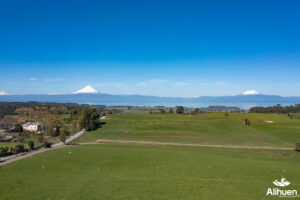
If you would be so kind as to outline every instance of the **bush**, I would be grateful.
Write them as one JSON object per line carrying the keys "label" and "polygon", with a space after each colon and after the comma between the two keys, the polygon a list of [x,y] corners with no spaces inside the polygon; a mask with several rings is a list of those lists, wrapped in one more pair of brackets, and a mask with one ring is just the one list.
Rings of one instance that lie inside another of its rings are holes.
{"label": "bush", "polygon": [[247,117],[245,120],[245,125],[250,126],[250,121]]}
{"label": "bush", "polygon": [[294,150],[299,151],[300,151],[300,142],[299,142],[297,143],[296,144],[296,149]]}
{"label": "bush", "polygon": [[167,112],[165,110],[160,108],[159,111],[160,109],[160,114],[165,114]]}
{"label": "bush", "polygon": [[39,143],[43,143],[44,141],[44,136],[42,135],[41,134],[38,138]]}
{"label": "bush", "polygon": [[24,152],[25,149],[24,146],[25,145],[19,144],[15,146],[15,153],[18,154],[19,153]]}
{"label": "bush", "polygon": [[60,134],[60,139],[64,144],[66,139],[67,138],[65,132],[66,131],[62,131]]}
{"label": "bush", "polygon": [[49,142],[45,140],[43,144],[44,147],[47,148],[51,148],[52,143]]}
{"label": "bush", "polygon": [[7,155],[8,153],[9,148],[7,147],[0,147],[0,156],[2,157]]}
{"label": "bush", "polygon": [[29,141],[28,143],[28,147],[29,146],[31,150],[34,150],[34,142],[33,141]]}
{"label": "bush", "polygon": [[21,124],[17,124],[14,129],[13,131],[16,132],[23,132],[23,128]]}

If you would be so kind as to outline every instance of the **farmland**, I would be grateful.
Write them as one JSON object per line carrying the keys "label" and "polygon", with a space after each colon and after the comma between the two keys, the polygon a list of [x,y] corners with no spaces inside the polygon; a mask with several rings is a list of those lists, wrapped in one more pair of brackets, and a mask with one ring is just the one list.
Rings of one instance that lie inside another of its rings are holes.
{"label": "farmland", "polygon": [[[0,168],[0,199],[97,199],[163,199],[191,199],[272,199],[272,197],[266,197],[267,188],[272,187],[273,181],[284,176],[293,184],[287,189],[300,188],[300,155],[297,151],[228,149],[197,147],[175,146],[158,146],[126,144],[80,144],[45,152]],[[152,114],[117,114],[109,115],[106,120],[102,120],[102,126],[97,130],[85,133],[77,143],[93,142],[99,139],[149,141],[204,144],[242,145],[255,146],[294,147],[300,136],[299,132],[300,124],[298,119],[290,119],[287,115],[230,113],[227,118],[223,113],[208,113],[204,115]],[[250,119],[250,127],[244,124],[244,118]]]}
{"label": "farmland", "polygon": [[[300,120],[296,119],[290,119],[287,115],[269,114],[256,114],[230,113],[228,118],[224,117],[224,113],[209,113],[204,115],[187,115],[165,114],[128,114],[110,115],[107,120],[103,121],[104,123],[101,128],[91,132],[86,133],[80,140],[80,142],[94,141],[98,139],[142,140],[147,141],[172,142],[187,143],[212,144],[243,145],[257,146],[294,147],[296,142],[300,140]],[[245,118],[250,119],[251,125],[247,127],[244,123]]]}
{"label": "farmland", "polygon": [[83,145],[59,149],[38,155],[1,168],[0,175],[0,199],[175,199],[265,199],[267,188],[272,186],[272,181],[281,177],[285,169],[285,176],[293,183],[293,187],[300,188],[300,175],[299,171],[300,163],[300,156],[295,152],[287,152],[222,150],[197,148],[130,146],[97,145]]}

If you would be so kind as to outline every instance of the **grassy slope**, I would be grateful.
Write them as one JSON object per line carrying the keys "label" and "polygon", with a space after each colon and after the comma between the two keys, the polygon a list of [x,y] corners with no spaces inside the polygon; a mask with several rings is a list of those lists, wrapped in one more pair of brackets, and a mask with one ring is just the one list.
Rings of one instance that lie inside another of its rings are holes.
{"label": "grassy slope", "polygon": [[284,168],[286,172],[285,177],[292,182],[291,188],[300,188],[300,175],[299,171],[300,163],[299,154],[291,151],[289,156],[283,152],[257,151],[218,150],[201,148],[155,147],[100,145],[84,145],[59,149],[38,155],[1,168],[0,173],[0,199],[29,199],[33,200],[48,199],[121,199],[128,200],[141,199],[145,200],[150,199],[173,199],[219,199],[265,199],[267,187],[272,187],[272,181],[281,178]]}
{"label": "grassy slope", "polygon": [[[103,127],[95,131],[86,133],[80,140],[81,142],[92,141],[99,139],[113,139],[136,140],[142,140],[191,143],[214,144],[250,145],[255,146],[281,146],[294,147],[295,143],[300,140],[300,120],[294,119],[293,121],[284,115],[260,114],[248,114],[230,113],[229,119],[224,118],[224,113],[211,113],[206,116],[195,116],[168,114],[163,115],[159,114],[129,114],[113,115],[109,116],[110,119],[105,121],[106,123]],[[243,118],[249,118],[251,121],[251,126],[244,126]],[[266,123],[262,120],[270,120],[276,122],[272,124]]]}

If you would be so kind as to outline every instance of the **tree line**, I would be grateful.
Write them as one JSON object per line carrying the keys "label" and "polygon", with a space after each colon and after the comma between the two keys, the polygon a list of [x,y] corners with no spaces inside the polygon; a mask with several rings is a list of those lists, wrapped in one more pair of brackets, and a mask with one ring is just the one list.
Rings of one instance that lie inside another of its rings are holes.
{"label": "tree line", "polygon": [[300,104],[291,105],[287,106],[282,106],[279,104],[275,105],[277,106],[261,107],[254,107],[250,108],[249,112],[254,113],[276,113],[281,114],[296,113],[300,112]]}

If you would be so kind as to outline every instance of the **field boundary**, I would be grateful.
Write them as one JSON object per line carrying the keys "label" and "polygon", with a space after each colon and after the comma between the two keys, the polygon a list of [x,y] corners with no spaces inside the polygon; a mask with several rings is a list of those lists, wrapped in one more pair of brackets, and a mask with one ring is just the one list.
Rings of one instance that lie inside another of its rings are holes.
{"label": "field boundary", "polygon": [[119,140],[113,140],[99,139],[95,142],[91,142],[81,143],[79,144],[100,144],[105,143],[122,144],[126,144],[145,145],[166,146],[179,146],[198,147],[218,148],[229,149],[240,149],[259,150],[285,150],[294,151],[295,149],[296,148],[278,147],[256,146],[245,146],[225,145],[214,145],[198,144],[194,144],[174,143],[157,142],[145,141],[139,141]]}

